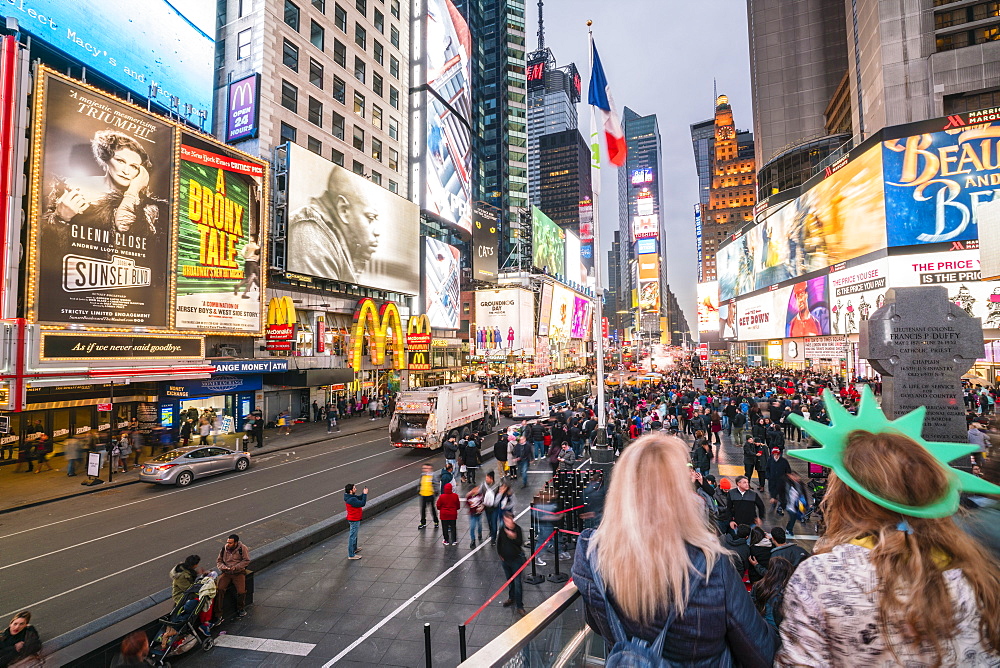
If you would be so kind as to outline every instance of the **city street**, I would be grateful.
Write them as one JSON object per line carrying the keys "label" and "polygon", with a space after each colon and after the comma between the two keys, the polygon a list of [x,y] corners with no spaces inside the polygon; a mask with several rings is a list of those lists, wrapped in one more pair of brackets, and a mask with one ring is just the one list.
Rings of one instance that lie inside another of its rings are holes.
{"label": "city street", "polygon": [[0,516],[0,539],[4,548],[0,557],[0,578],[4,592],[1,616],[8,618],[18,610],[30,609],[43,635],[51,638],[167,587],[169,569],[189,554],[200,554],[203,567],[212,567],[225,536],[236,531],[252,551],[291,533],[343,511],[342,493],[347,481],[369,486],[373,497],[414,480],[423,461],[439,461],[442,455],[390,448],[387,434],[380,430],[257,456],[250,471],[201,480],[184,489],[151,485],[133,485],[10,513]]}

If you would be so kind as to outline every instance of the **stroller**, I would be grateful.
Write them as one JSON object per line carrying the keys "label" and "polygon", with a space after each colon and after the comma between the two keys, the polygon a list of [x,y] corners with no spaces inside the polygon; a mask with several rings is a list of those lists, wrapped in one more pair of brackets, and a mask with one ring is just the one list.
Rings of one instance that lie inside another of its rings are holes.
{"label": "stroller", "polygon": [[213,572],[197,580],[184,593],[183,597],[170,614],[160,618],[162,625],[151,641],[148,661],[151,665],[169,668],[170,664],[166,659],[173,655],[183,654],[199,644],[204,651],[210,650],[214,645],[210,623],[213,603],[216,593],[216,580],[217,574]]}

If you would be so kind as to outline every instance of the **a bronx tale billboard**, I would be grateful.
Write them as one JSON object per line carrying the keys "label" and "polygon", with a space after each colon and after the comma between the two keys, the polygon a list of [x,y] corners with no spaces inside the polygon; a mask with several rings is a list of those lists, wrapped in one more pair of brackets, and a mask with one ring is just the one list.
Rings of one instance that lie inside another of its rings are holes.
{"label": "a bronx tale billboard", "polygon": [[260,334],[266,224],[266,166],[263,162],[76,81],[40,67],[34,95],[27,303],[28,319],[56,330],[73,324],[85,329],[129,330],[135,328],[180,333],[209,332]]}

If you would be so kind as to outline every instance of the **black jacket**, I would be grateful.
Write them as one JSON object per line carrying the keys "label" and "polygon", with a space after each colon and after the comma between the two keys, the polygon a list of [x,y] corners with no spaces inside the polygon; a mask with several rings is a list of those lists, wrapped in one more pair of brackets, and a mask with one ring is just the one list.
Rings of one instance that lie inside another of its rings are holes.
{"label": "black jacket", "polygon": [[[696,442],[695,446],[692,451],[692,463],[696,469],[705,470],[709,469],[713,455],[710,448],[707,451],[700,443]],[[698,439],[699,441],[703,441],[703,439]]]}
{"label": "black jacket", "polygon": [[792,564],[793,568],[811,555],[807,550],[796,544],[790,543],[785,543],[771,549],[770,558],[778,557],[782,557],[786,559]]}
{"label": "black jacket", "polygon": [[781,456],[776,460],[771,455],[766,459],[765,473],[769,485],[784,486],[787,479],[787,475],[791,472],[791,468],[787,459]]}
{"label": "black jacket", "polygon": [[495,443],[493,452],[496,460],[503,462],[508,460],[508,442],[506,434],[507,433],[501,432],[498,436],[496,443]]}
{"label": "black jacket", "polygon": [[470,442],[465,451],[464,458],[464,462],[468,468],[478,468],[481,464],[480,450],[474,442]]}
{"label": "black jacket", "polygon": [[732,532],[726,532],[722,538],[722,543],[724,547],[734,554],[734,565],[740,575],[747,571],[750,567],[749,559],[750,553],[750,547],[746,539],[740,539],[734,536]]}
{"label": "black jacket", "polygon": [[546,431],[545,427],[541,423],[537,422],[532,424],[531,424],[528,431],[530,440],[535,441],[543,441]]}
{"label": "black jacket", "polygon": [[738,488],[733,487],[730,491],[728,497],[728,506],[733,520],[738,524],[744,524],[752,526],[755,524],[755,519],[759,516],[762,520],[765,515],[765,507],[763,502],[757,493],[750,489],[745,493],[741,493]]}
{"label": "black jacket", "polygon": [[458,451],[458,444],[450,440],[447,440],[443,445],[443,453],[445,459],[456,459]]}
{"label": "black jacket", "polygon": [[[690,595],[683,617],[676,618],[667,634],[663,655],[667,659],[693,666],[730,666],[738,662],[744,668],[771,667],[777,644],[777,635],[756,611],[748,593],[730,561],[723,558],[717,561],[707,581],[703,577],[693,576]],[[610,602],[600,595],[586,553],[594,530],[588,529],[583,532],[578,542],[572,572],[573,581],[580,591],[586,606],[587,624],[609,642],[614,642],[606,614],[606,605],[614,603],[613,592],[608,592]],[[651,643],[658,634],[666,620],[665,610],[651,626],[641,626],[626,618],[615,608],[629,637],[638,637]],[[688,546],[689,555],[693,560],[695,548]]]}
{"label": "black jacket", "polygon": [[505,523],[501,520],[497,530],[497,539],[496,543],[497,553],[503,561],[519,563],[525,556],[522,549],[524,541],[523,532],[520,526],[515,523],[514,529],[515,535],[514,539],[507,536]]}

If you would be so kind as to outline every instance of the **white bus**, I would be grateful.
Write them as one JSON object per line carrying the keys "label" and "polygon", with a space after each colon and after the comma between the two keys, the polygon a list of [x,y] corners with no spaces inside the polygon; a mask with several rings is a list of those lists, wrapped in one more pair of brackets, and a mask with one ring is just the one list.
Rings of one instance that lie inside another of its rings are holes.
{"label": "white bus", "polygon": [[571,373],[565,373],[536,378],[524,379],[512,386],[511,391],[513,402],[512,414],[514,418],[548,417],[552,409],[568,406],[573,406],[582,401],[591,394],[591,382],[588,376]]}

